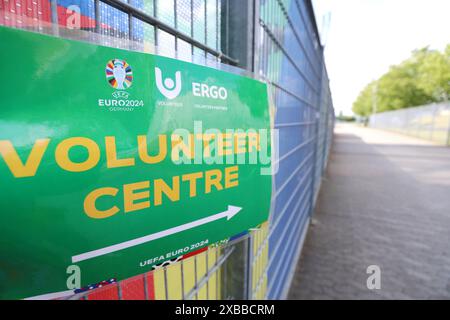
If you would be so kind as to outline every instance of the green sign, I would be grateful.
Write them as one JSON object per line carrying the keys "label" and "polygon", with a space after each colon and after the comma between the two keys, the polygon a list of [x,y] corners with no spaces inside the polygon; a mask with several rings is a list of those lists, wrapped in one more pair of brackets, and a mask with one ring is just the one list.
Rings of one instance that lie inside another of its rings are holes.
{"label": "green sign", "polygon": [[0,113],[0,298],[26,298],[55,293],[70,293],[74,284],[83,286],[112,278],[120,280],[151,270],[153,266],[243,232],[267,220],[270,204],[272,177],[262,172],[270,166],[265,155],[270,153],[270,118],[266,85],[253,79],[169,58],[100,46],[0,27],[0,57],[4,82],[0,89],[1,104]]}

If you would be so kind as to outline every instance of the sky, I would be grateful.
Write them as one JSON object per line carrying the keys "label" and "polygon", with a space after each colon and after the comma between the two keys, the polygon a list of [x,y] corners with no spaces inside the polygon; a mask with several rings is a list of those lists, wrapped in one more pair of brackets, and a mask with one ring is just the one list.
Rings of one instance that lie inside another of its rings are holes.
{"label": "sky", "polygon": [[[443,50],[450,41],[450,0],[313,0],[317,23],[325,45],[325,59],[329,75],[333,101],[337,115],[342,111],[344,115],[352,115],[352,105],[361,90],[370,82],[378,78],[386,72],[391,65],[397,64],[408,58],[412,50],[429,46],[434,49]],[[323,19],[325,15],[330,15],[330,22],[328,28],[324,27]]]}

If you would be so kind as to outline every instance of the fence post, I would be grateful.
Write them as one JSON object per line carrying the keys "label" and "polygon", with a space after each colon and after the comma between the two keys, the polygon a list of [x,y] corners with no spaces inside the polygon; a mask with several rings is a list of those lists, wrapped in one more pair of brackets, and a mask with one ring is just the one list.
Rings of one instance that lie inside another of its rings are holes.
{"label": "fence post", "polygon": [[323,52],[324,48],[322,46],[321,50],[320,69],[320,73],[319,86],[317,96],[317,105],[315,109],[314,119],[315,125],[314,132],[315,130],[314,147],[313,164],[312,187],[311,205],[310,212],[310,216],[312,215],[314,210],[316,199],[317,194],[316,189],[318,182],[320,185],[320,180],[322,176],[322,170],[320,170],[320,174],[317,176],[317,164],[319,148],[320,121],[322,115],[321,112],[323,101],[323,83],[325,70],[324,67]]}
{"label": "fence post", "polygon": [[[246,1],[234,0],[222,1],[222,17],[227,23],[221,39],[223,48],[225,48],[224,52],[238,61],[237,66],[251,72],[256,72],[258,64],[259,52],[255,49],[259,36],[257,36],[259,28],[259,0]],[[243,298],[248,299],[252,298],[252,287],[253,247],[253,234],[251,231],[249,236],[242,245],[243,255],[242,259],[231,257],[231,260],[236,259],[236,263],[242,263],[244,273],[240,275],[243,279]]]}
{"label": "fence post", "polygon": [[448,119],[447,136],[447,141],[446,145],[449,146],[450,146],[450,104],[446,104],[446,108],[448,113],[449,113],[448,115]]}
{"label": "fence post", "polygon": [[51,15],[52,29],[53,35],[58,36],[59,36],[59,31],[58,12],[58,8],[57,1],[55,0],[51,0],[50,4],[51,8]]}
{"label": "fence post", "polygon": [[238,67],[245,69],[253,73],[258,52],[255,51],[255,42],[257,41],[254,31],[258,29],[256,24],[260,18],[255,16],[259,11],[259,0],[250,1],[228,0],[222,3],[222,14],[224,19],[228,25],[221,39],[223,48],[225,48],[224,52],[238,61]]}

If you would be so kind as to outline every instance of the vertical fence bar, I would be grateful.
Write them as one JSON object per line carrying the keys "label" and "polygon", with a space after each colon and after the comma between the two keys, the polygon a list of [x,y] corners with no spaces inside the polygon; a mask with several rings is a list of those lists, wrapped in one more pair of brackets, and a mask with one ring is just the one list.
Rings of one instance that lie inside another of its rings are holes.
{"label": "vertical fence bar", "polygon": [[197,256],[198,255],[194,256],[194,275],[195,275],[194,277],[195,281],[194,288],[196,288],[195,297],[196,300],[198,300],[198,278],[197,271],[198,273],[197,268]]}
{"label": "vertical fence bar", "polygon": [[51,0],[50,4],[51,6],[51,17],[52,27],[52,31],[55,36],[59,36],[59,32],[58,13],[58,9],[57,0]]}
{"label": "vertical fence bar", "polygon": [[94,4],[94,8],[95,26],[95,33],[99,34],[100,32],[100,0],[95,0]]}
{"label": "vertical fence bar", "polygon": [[117,282],[118,298],[118,300],[123,300],[123,293],[122,291],[121,282]]}
{"label": "vertical fence bar", "polygon": [[[220,19],[219,12],[219,6],[220,0],[216,0],[216,13],[215,11],[216,19],[216,50],[221,51],[219,40],[220,38],[220,27],[219,23]],[[218,61],[220,61],[220,58],[218,58]]]}
{"label": "vertical fence bar", "polygon": [[[158,27],[155,26],[154,29],[155,35],[154,40],[155,38],[155,46],[156,50],[155,50],[158,54],[160,51],[159,44]],[[157,15],[157,12],[158,0],[151,0],[149,1],[153,1],[153,15],[154,17],[159,18]]]}
{"label": "vertical fence bar", "polygon": [[185,282],[184,275],[184,264],[183,259],[181,262],[180,260],[181,277],[181,286],[182,298],[184,301],[185,297],[185,293],[184,282]]}
{"label": "vertical fence bar", "polygon": [[165,300],[169,300],[169,294],[167,273],[167,267],[163,267],[164,279],[165,295]]}
{"label": "vertical fence bar", "polygon": [[[208,22],[207,5],[208,0],[203,0],[204,6],[204,21],[205,33],[204,42],[206,46],[208,43],[208,27]],[[208,57],[208,53],[205,50],[205,62],[207,61]]]}
{"label": "vertical fence bar", "polygon": [[446,145],[449,146],[450,146],[450,103],[447,101],[446,101],[443,108],[445,108],[445,112],[446,112],[448,117],[447,132],[447,138]]}
{"label": "vertical fence bar", "polygon": [[128,13],[128,34],[129,32],[128,39],[131,41],[133,41],[134,30],[133,29],[133,17],[131,13]]}
{"label": "vertical fence bar", "polygon": [[[173,12],[174,16],[174,26],[178,31],[178,25],[177,8],[177,0],[174,0]],[[178,59],[178,40],[179,40],[177,35],[175,35],[175,55]]]}
{"label": "vertical fence bar", "polygon": [[[190,12],[191,22],[190,20],[191,28],[191,36],[193,39],[194,35],[194,20],[193,5],[194,7],[193,1],[195,0],[190,0]],[[194,47],[195,46],[191,45],[191,54],[193,58],[193,60],[195,59],[194,54]]]}
{"label": "vertical fence bar", "polygon": [[[216,300],[219,300],[221,297],[220,282],[219,284],[220,279],[222,266],[220,266],[216,271]],[[216,260],[220,259],[219,258],[220,249],[217,247],[215,248],[216,252]]]}
{"label": "vertical fence bar", "polygon": [[144,290],[144,294],[145,300],[149,300],[148,290],[149,290],[148,286],[147,273],[144,273],[143,276]]}
{"label": "vertical fence bar", "polygon": [[255,239],[254,238],[254,231],[251,231],[251,233],[247,241],[247,249],[246,251],[247,255],[247,259],[245,260],[246,266],[244,267],[246,271],[246,286],[244,287],[245,297],[248,301],[253,299],[253,266],[254,262],[253,249]]}

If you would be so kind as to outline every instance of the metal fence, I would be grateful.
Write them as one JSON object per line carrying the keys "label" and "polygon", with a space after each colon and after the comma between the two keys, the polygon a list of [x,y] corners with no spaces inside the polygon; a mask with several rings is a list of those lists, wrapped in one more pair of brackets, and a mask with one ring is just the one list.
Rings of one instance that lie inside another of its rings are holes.
{"label": "metal fence", "polygon": [[269,252],[269,261],[267,266],[268,288],[265,298],[272,299],[286,298],[315,202],[316,192],[319,188],[331,141],[330,137],[334,121],[334,113],[328,86],[328,79],[323,60],[323,53],[318,34],[310,1],[268,0],[261,2],[259,23],[261,32],[259,72],[268,78],[274,93],[276,109],[275,126],[279,131],[279,170],[275,178],[275,192],[272,200],[274,209],[271,214],[268,234]]}
{"label": "metal fence", "polygon": [[450,145],[450,103],[443,103],[441,104],[434,104],[423,106],[392,111],[372,115],[370,118],[369,126],[374,128],[393,131],[423,139],[430,140],[445,145]]}
{"label": "metal fence", "polygon": [[0,24],[119,48],[159,54],[258,78],[268,82],[275,110],[275,127],[279,133],[279,170],[275,176],[270,221],[249,232],[231,238],[226,246],[206,248],[148,272],[129,279],[115,279],[86,288],[70,299],[281,299],[286,297],[307,230],[329,154],[334,123],[334,113],[325,65],[311,2],[306,0],[156,0],[0,0]]}

